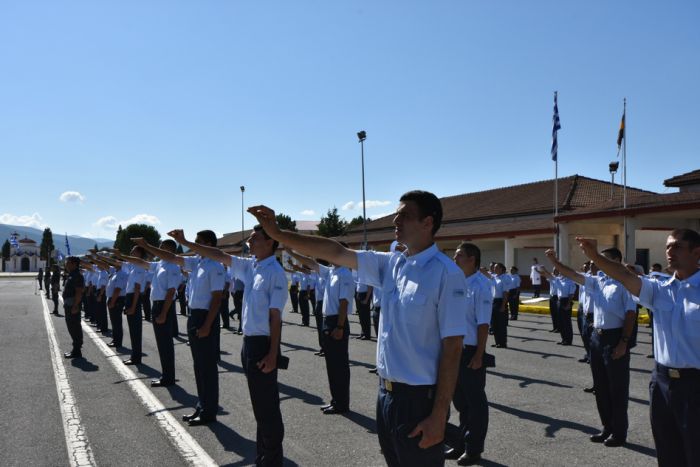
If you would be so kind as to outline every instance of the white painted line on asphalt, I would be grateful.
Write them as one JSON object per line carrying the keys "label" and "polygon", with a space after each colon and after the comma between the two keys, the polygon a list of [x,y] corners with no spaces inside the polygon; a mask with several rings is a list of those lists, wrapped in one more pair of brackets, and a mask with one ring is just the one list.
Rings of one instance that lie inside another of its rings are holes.
{"label": "white painted line on asphalt", "polygon": [[63,356],[58,343],[55,330],[45,296],[41,294],[44,313],[44,319],[50,345],[50,350],[59,402],[66,441],[69,461],[72,467],[83,466],[92,466],[96,465],[92,450],[89,443],[87,435],[81,421],[74,394],[70,385],[63,360]]}
{"label": "white painted line on asphalt", "polygon": [[83,330],[92,340],[100,350],[108,359],[119,376],[125,381],[141,403],[155,419],[157,424],[187,464],[194,466],[214,466],[218,465],[201,446],[164,406],[160,401],[129,367],[124,364],[118,354],[109,347],[93,328],[81,320]]}

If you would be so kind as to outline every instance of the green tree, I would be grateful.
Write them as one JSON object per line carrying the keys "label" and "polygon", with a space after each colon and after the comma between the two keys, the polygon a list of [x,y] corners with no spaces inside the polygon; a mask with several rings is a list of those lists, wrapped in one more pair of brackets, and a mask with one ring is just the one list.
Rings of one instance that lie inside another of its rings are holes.
{"label": "green tree", "polygon": [[339,216],[337,208],[335,207],[328,210],[327,214],[322,217],[318,225],[318,234],[325,237],[332,237],[344,235],[347,229],[347,222]]}
{"label": "green tree", "polygon": [[277,223],[281,229],[296,232],[297,230],[296,226],[296,222],[292,220],[290,216],[280,213],[276,215],[276,219]]}
{"label": "green tree", "polygon": [[145,238],[148,243],[155,246],[159,245],[161,237],[158,231],[152,226],[145,224],[131,224],[122,230],[120,226],[117,233],[117,237],[115,241],[114,248],[120,250],[123,254],[128,254],[134,245],[130,238],[141,237]]}
{"label": "green tree", "polygon": [[[354,218],[349,222],[347,226],[347,230],[351,230],[355,228],[355,227],[362,226],[364,223],[364,219],[361,215]],[[369,218],[367,218],[367,222],[369,222],[372,220]]]}
{"label": "green tree", "polygon": [[9,240],[6,239],[2,246],[2,259],[9,260],[11,250],[11,246]]}
{"label": "green tree", "polygon": [[47,227],[44,230],[42,234],[42,239],[40,245],[40,258],[47,261],[47,266],[51,266],[51,253],[55,248],[53,240],[53,235],[51,229]]}

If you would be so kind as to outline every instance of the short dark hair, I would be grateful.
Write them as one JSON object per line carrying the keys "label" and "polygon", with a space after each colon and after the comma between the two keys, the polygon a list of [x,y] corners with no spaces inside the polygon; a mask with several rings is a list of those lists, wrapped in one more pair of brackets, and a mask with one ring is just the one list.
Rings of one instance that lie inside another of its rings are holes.
{"label": "short dark hair", "polygon": [[700,235],[697,231],[690,229],[684,228],[680,228],[672,231],[670,235],[678,240],[688,242],[690,250],[700,247]]}
{"label": "short dark hair", "polygon": [[443,214],[441,202],[434,194],[426,191],[418,190],[413,190],[403,194],[400,198],[400,202],[413,201],[418,207],[421,220],[428,216],[433,217],[433,223],[432,234],[434,235],[439,229],[441,225]]}
{"label": "short dark hair", "polygon": [[654,263],[652,266],[652,270],[657,272],[662,270],[663,268],[661,264],[659,263]]}
{"label": "short dark hair", "polygon": [[169,250],[176,251],[177,249],[177,244],[174,240],[170,239],[166,239],[161,242],[160,247]]}
{"label": "short dark hair", "polygon": [[81,261],[79,257],[75,256],[70,256],[66,258],[66,262],[70,262],[76,264],[74,265],[79,266]]}
{"label": "short dark hair", "polygon": [[[261,232],[266,239],[270,240],[271,238],[260,224],[258,224],[253,227],[254,232]],[[277,240],[273,240],[273,247],[272,249],[273,253],[278,249],[279,243]]]}
{"label": "short dark hair", "polygon": [[613,247],[609,248],[608,248],[601,251],[601,254],[610,256],[613,260],[620,261],[621,263],[622,259],[622,255],[621,251],[617,248]]}
{"label": "short dark hair", "polygon": [[494,269],[500,269],[504,271],[505,273],[506,269],[505,264],[498,262],[496,263],[495,264]]}
{"label": "short dark hair", "polygon": [[134,248],[134,250],[137,250],[140,258],[143,259],[144,259],[147,257],[148,253],[145,248],[142,247],[138,245],[137,244]]}
{"label": "short dark hair", "polygon": [[479,268],[481,264],[481,252],[478,246],[472,243],[462,242],[457,249],[462,251],[469,257],[475,258],[475,264],[476,268]]}
{"label": "short dark hair", "polygon": [[197,232],[196,236],[200,238],[201,240],[211,246],[217,246],[217,239],[216,235],[213,231],[209,230],[203,230],[198,232]]}

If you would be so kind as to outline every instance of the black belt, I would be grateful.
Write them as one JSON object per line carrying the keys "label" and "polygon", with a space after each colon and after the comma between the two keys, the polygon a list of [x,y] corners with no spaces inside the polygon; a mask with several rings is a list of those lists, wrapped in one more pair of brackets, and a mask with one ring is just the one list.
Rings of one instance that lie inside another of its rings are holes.
{"label": "black belt", "polygon": [[594,328],[594,330],[597,334],[602,336],[621,332],[623,328],[616,328],[606,329],[598,328]]}
{"label": "black belt", "polygon": [[394,382],[380,377],[380,387],[388,392],[395,394],[405,394],[414,395],[431,399],[435,396],[436,385],[409,385],[404,383]]}
{"label": "black belt", "polygon": [[656,363],[656,372],[667,376],[672,379],[679,379],[696,378],[700,377],[700,369],[690,368],[673,368],[667,367],[659,363]]}

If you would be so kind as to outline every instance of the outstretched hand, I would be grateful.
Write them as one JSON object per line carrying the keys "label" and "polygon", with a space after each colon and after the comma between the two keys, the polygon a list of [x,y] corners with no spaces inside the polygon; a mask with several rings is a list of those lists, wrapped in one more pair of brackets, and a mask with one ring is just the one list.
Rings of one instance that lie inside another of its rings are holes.
{"label": "outstretched hand", "polygon": [[589,238],[581,237],[576,237],[576,241],[578,242],[579,246],[585,255],[590,259],[594,259],[598,253],[597,244],[597,240]]}
{"label": "outstretched hand", "polygon": [[167,231],[167,235],[174,239],[176,241],[181,244],[186,241],[184,230],[180,229],[175,229],[168,232]]}
{"label": "outstretched hand", "polygon": [[270,237],[275,238],[280,231],[279,227],[277,223],[274,210],[264,205],[255,206],[249,207],[247,211],[254,216],[255,216],[258,222]]}
{"label": "outstretched hand", "polygon": [[550,248],[545,251],[545,254],[551,263],[553,263],[553,264],[557,262],[557,256],[555,250]]}

